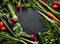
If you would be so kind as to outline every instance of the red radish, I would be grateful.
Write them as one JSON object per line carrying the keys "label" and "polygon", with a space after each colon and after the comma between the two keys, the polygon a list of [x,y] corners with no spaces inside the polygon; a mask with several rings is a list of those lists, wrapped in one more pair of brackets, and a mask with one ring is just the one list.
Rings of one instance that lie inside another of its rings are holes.
{"label": "red radish", "polygon": [[1,20],[0,22],[0,27],[3,27],[4,25],[4,24]]}
{"label": "red radish", "polygon": [[20,0],[19,1],[18,5],[17,3],[16,5],[17,6],[15,6],[18,11],[20,8]]}
{"label": "red radish", "polygon": [[6,31],[6,27],[1,27],[2,32],[3,31]]}
{"label": "red radish", "polygon": [[58,2],[58,5],[60,5],[60,2]]}
{"label": "red radish", "polygon": [[58,6],[60,7],[60,2],[58,2]]}
{"label": "red radish", "polygon": [[18,10],[20,9],[20,5],[18,3],[16,6],[17,11]]}
{"label": "red radish", "polygon": [[13,25],[13,21],[9,21],[8,23],[10,27],[11,26]]}
{"label": "red radish", "polygon": [[36,38],[35,35],[31,34],[33,35],[30,35],[30,39],[33,40],[37,39]]}
{"label": "red radish", "polygon": [[60,7],[57,5],[53,5],[54,10],[55,9],[58,9]]}
{"label": "red radish", "polygon": [[51,4],[56,5],[59,3],[56,1],[55,1]]}

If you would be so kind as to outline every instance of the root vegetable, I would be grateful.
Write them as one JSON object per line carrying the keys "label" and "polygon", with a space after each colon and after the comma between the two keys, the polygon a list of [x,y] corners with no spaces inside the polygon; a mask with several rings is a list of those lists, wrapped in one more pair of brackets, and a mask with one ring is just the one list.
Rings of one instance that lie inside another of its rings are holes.
{"label": "root vegetable", "polygon": [[6,31],[7,30],[6,27],[1,27],[2,32],[3,31]]}
{"label": "root vegetable", "polygon": [[55,9],[58,9],[60,7],[57,5],[53,5],[54,10]]}

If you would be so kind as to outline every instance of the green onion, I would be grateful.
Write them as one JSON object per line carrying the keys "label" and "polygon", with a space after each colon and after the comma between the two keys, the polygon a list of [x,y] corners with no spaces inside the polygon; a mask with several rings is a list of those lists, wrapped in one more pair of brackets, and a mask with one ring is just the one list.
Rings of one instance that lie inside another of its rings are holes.
{"label": "green onion", "polygon": [[21,42],[25,44],[28,44],[22,40],[20,40],[14,37],[10,36],[11,35],[4,33],[6,32],[0,32],[0,38],[2,35],[2,38],[5,38],[17,41]]}
{"label": "green onion", "polygon": [[12,6],[11,3],[8,3],[7,6],[10,12],[13,19],[13,21],[17,21],[18,19],[16,15]]}

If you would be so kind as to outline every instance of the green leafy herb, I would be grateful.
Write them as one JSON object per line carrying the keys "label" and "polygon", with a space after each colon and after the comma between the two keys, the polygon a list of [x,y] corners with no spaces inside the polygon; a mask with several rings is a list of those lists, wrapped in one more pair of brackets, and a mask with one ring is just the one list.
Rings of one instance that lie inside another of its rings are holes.
{"label": "green leafy herb", "polygon": [[21,23],[16,23],[13,28],[14,31],[16,36],[24,36],[29,37],[29,35],[25,32],[23,32],[22,28],[20,24]]}
{"label": "green leafy herb", "polygon": [[43,20],[44,27],[45,25],[47,29],[48,30],[44,32],[43,31],[41,36],[38,32],[38,35],[40,35],[39,38],[41,38],[42,35],[43,38],[43,40],[41,39],[43,41],[45,42],[42,44],[55,44],[57,43],[55,42],[60,43],[60,24],[59,26],[60,23],[51,19],[44,14],[40,12],[41,15],[45,17],[43,18],[46,18],[46,20]]}
{"label": "green leafy herb", "polygon": [[13,30],[14,30],[16,35],[19,36],[22,31],[21,25],[18,23],[16,23],[13,28]]}

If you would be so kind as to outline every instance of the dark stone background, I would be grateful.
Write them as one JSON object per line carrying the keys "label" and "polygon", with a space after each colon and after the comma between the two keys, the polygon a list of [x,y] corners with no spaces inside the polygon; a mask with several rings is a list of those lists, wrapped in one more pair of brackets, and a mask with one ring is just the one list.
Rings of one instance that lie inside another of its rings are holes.
{"label": "dark stone background", "polygon": [[45,29],[41,23],[40,19],[42,19],[42,16],[38,14],[36,10],[31,9],[33,8],[22,9],[21,7],[20,11],[17,12],[16,10],[16,14],[18,15],[19,21],[24,31],[25,31],[29,34],[35,34],[35,35],[39,32],[46,30]]}

